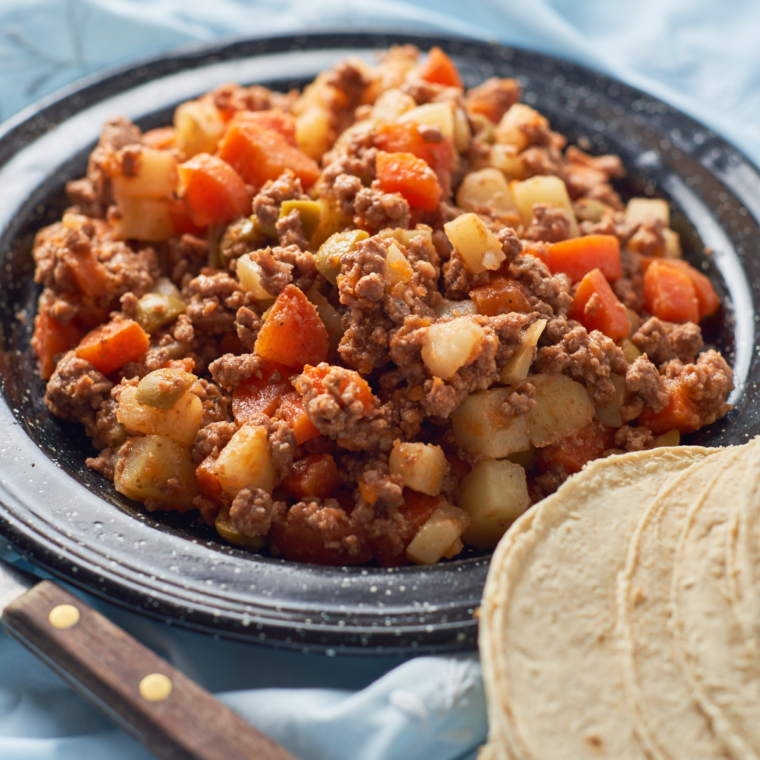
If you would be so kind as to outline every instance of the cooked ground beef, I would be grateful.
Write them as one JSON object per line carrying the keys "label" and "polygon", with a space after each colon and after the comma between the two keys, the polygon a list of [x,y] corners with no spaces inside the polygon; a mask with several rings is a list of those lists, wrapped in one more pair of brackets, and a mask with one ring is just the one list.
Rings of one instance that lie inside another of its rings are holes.
{"label": "cooked ground beef", "polygon": [[638,397],[643,401],[644,405],[656,412],[662,411],[668,404],[669,396],[662,378],[659,374],[656,366],[645,356],[640,356],[628,367],[625,378],[627,390],[633,395]]}
{"label": "cooked ground beef", "polygon": [[625,425],[617,430],[615,434],[615,444],[629,452],[646,450],[653,443],[654,437],[650,430],[644,427],[632,427]]}
{"label": "cooked ground beef", "polygon": [[294,200],[309,199],[304,193],[300,179],[290,169],[286,169],[275,181],[268,180],[255,196],[253,202],[253,212],[257,217],[262,225],[270,227],[275,225],[280,215],[280,206],[284,200]]}
{"label": "cooked ground beef", "polygon": [[598,331],[589,332],[577,322],[561,317],[549,321],[541,337],[540,346],[534,364],[537,371],[552,374],[565,374],[585,386],[595,406],[604,406],[614,399],[615,389],[610,377],[612,373],[626,375],[628,365],[620,348],[611,340]]}
{"label": "cooked ground beef", "polygon": [[484,104],[488,105],[489,116],[498,122],[510,107],[521,100],[522,90],[517,80],[509,78],[498,78],[494,77],[487,80],[480,85],[469,90],[465,98],[465,104],[468,108],[477,102],[482,108]]}
{"label": "cooked ground beef", "polygon": [[249,306],[255,304],[255,299],[243,290],[235,279],[226,272],[204,269],[199,276],[189,282],[185,293],[189,296],[187,303],[187,315],[191,321],[195,330],[209,333],[213,335],[220,335],[234,331],[237,310],[242,306]]}
{"label": "cooked ground beef", "polygon": [[698,325],[687,323],[680,325],[664,322],[653,316],[643,324],[632,336],[632,342],[658,366],[672,359],[676,358],[685,363],[693,362],[703,345],[701,331]]}
{"label": "cooked ground beef", "polygon": [[[406,549],[429,518],[440,509],[463,536],[471,517],[455,507],[472,468],[480,467],[507,426],[528,423],[562,401],[540,395],[539,373],[563,374],[582,385],[600,417],[618,413],[624,424],[614,432],[597,420],[545,446],[518,453],[532,503],[555,490],[584,463],[572,459],[579,447],[600,457],[614,446],[633,452],[657,445],[652,431],[685,433],[723,416],[733,384],[730,368],[716,351],[705,351],[698,324],[665,322],[644,286],[644,256],[676,256],[674,233],[660,221],[630,222],[614,183],[625,174],[619,157],[587,155],[553,131],[546,117],[519,103],[521,91],[516,79],[491,79],[470,91],[428,80],[416,47],[392,48],[375,68],[356,61],[341,62],[318,78],[304,95],[227,84],[192,104],[208,114],[208,151],[228,124],[247,119],[270,124],[289,145],[253,167],[238,165],[242,182],[228,197],[196,202],[173,162],[190,159],[179,127],[177,147],[168,147],[169,129],[145,134],[124,118],[109,121],[90,160],[86,177],[67,185],[73,206],[59,222],[39,231],[34,243],[35,279],[42,287],[33,345],[48,383],[46,399],[53,414],[82,423],[101,453],[87,464],[122,485],[131,457],[154,456],[164,466],[149,494],[136,491],[148,510],[190,510],[233,542],[250,547],[268,541],[271,553],[288,559],[329,564],[377,563],[392,567],[412,560]],[[630,317],[631,335],[593,330],[608,295],[593,294],[578,322],[568,318],[581,273],[560,263],[552,246],[576,232],[611,235],[620,243],[620,276],[608,283]],[[573,207],[557,209],[554,197],[536,197],[529,225],[517,212],[503,213],[503,188],[494,196],[474,173],[484,168],[529,180],[542,174],[565,186]],[[170,452],[150,449],[152,437],[131,435],[118,418],[124,392],[141,384],[168,402],[178,394],[190,412],[170,431],[160,425],[164,412],[144,405],[146,428],[177,439]],[[120,180],[161,173],[160,149],[174,193],[146,206],[136,221],[121,193]],[[377,176],[378,151],[417,156],[432,172]],[[399,462],[395,443],[421,445],[441,478]],[[480,425],[454,413],[466,399],[474,419],[487,412],[496,433],[478,446],[462,443]],[[426,104],[454,121],[431,124],[413,107]],[[440,556],[456,555],[462,542],[448,538]],[[263,321],[276,298],[278,319]],[[114,349],[112,334],[131,335]],[[459,220],[460,239],[446,225]],[[287,210],[289,200],[307,204]]]}
{"label": "cooked ground beef", "polygon": [[45,399],[52,413],[64,419],[83,423],[89,435],[94,438],[98,438],[96,419],[98,410],[110,396],[113,383],[104,375],[96,370],[91,363],[76,356],[71,350],[59,362],[47,386]]}
{"label": "cooked ground beef", "polygon": [[235,422],[220,421],[210,423],[199,430],[192,445],[192,450],[193,460],[198,464],[209,456],[216,458],[232,437],[239,427]]}
{"label": "cooked ground beef", "polygon": [[732,371],[725,360],[717,351],[711,349],[699,355],[696,362],[687,364],[678,359],[673,359],[665,365],[664,377],[668,380],[677,380],[685,390],[688,397],[699,409],[702,416],[699,427],[710,424],[726,414],[731,407],[724,401],[734,388]]}
{"label": "cooked ground beef", "polygon": [[371,188],[361,188],[354,197],[354,223],[358,227],[372,229],[376,231],[388,227],[408,228],[410,219],[410,211],[408,202],[398,193],[385,193],[373,183]]}
{"label": "cooked ground beef", "polygon": [[318,369],[325,369],[327,373],[318,387],[308,375],[301,375],[298,382],[304,405],[311,421],[323,433],[328,435],[348,432],[361,420],[370,418],[376,408],[367,409],[362,400],[364,393],[364,382],[356,372],[335,366],[319,365]]}
{"label": "cooked ground beef", "polygon": [[566,212],[562,209],[549,207],[545,204],[535,204],[533,208],[533,219],[525,234],[525,239],[554,243],[567,239],[570,235],[570,221]]}
{"label": "cooked ground beef", "polygon": [[259,488],[251,487],[242,489],[235,497],[230,508],[229,514],[233,524],[239,533],[246,538],[253,538],[267,535],[274,521],[281,520],[286,511],[286,504],[281,501],[274,501],[269,493]]}

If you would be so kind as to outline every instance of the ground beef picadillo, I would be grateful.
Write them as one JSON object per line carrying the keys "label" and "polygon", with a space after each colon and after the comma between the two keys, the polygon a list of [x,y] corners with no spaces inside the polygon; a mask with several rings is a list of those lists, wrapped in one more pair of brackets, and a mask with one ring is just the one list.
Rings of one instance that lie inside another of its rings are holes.
{"label": "ground beef picadillo", "polygon": [[[708,279],[684,260],[664,200],[637,198],[624,203],[614,186],[625,170],[618,156],[590,156],[552,130],[548,120],[524,103],[517,80],[493,78],[465,92],[453,61],[437,47],[424,57],[412,46],[390,49],[373,68],[355,60],[339,63],[302,93],[229,85],[180,106],[176,126],[144,132],[124,118],[109,119],[83,178],[67,185],[71,206],[60,221],[39,231],[34,245],[35,279],[42,287],[33,341],[52,414],[83,425],[98,453],[86,463],[150,510],[177,510],[215,527],[226,541],[308,563],[395,565],[454,557],[467,545],[494,547],[509,521],[482,523],[486,512],[516,514],[550,493],[593,458],[678,443],[681,437],[726,415],[733,373],[721,354],[704,344],[700,323],[722,307]],[[493,477],[512,484],[508,493],[492,486]]]}

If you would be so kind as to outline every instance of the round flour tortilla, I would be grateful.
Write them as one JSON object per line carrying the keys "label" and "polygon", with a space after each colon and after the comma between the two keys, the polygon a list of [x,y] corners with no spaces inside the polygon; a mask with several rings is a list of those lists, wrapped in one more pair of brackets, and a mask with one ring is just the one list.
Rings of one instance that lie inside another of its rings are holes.
{"label": "round flour tortilla", "polygon": [[498,546],[492,561],[481,610],[480,642],[489,711],[489,742],[498,758],[564,760],[608,758],[618,760],[644,760],[646,753],[635,731],[624,685],[616,626],[617,574],[624,568],[629,541],[645,509],[673,476],[715,451],[691,446],[632,453],[592,463],[515,523]]}
{"label": "round flour tortilla", "polygon": [[679,540],[671,586],[671,605],[673,612],[673,632],[680,661],[692,684],[694,694],[701,708],[710,718],[714,732],[724,743],[733,757],[742,760],[758,760],[760,756],[760,667],[749,651],[743,628],[736,616],[732,603],[728,568],[731,549],[731,530],[734,513],[747,495],[748,466],[757,450],[757,445],[743,446],[735,467],[724,469],[706,494],[690,508]]}
{"label": "round flour tortilla", "polygon": [[728,562],[728,569],[732,604],[738,621],[742,627],[750,658],[756,662],[760,660],[760,445],[754,443],[743,481],[745,488],[732,520]]}
{"label": "round flour tortilla", "polygon": [[709,720],[693,695],[690,682],[681,669],[671,633],[669,602],[678,540],[689,510],[712,486],[724,469],[732,466],[739,455],[739,449],[726,449],[694,464],[668,483],[646,509],[630,541],[626,566],[618,581],[618,619],[623,648],[624,675],[637,732],[655,760],[679,760],[683,758],[698,758],[702,760],[726,760],[731,757],[724,744],[712,731]]}

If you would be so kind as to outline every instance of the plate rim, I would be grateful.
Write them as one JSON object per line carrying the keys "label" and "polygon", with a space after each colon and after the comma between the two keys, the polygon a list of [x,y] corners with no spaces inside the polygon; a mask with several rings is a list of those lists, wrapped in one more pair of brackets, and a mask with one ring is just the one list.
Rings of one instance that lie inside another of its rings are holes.
{"label": "plate rim", "polygon": [[[340,49],[344,47],[376,48],[399,41],[415,43],[425,48],[438,43],[446,49],[456,45],[510,51],[511,55],[526,56],[566,65],[588,76],[601,77],[608,83],[621,86],[634,95],[662,105],[702,129],[721,144],[738,155],[760,175],[760,171],[751,159],[713,129],[665,102],[612,76],[577,63],[523,48],[495,43],[475,38],[433,33],[410,33],[390,29],[369,32],[337,31],[320,31],[313,34],[283,34],[225,39],[208,44],[196,43],[105,70],[77,80],[21,110],[0,125],[0,169],[8,161],[3,150],[24,128],[74,98],[80,97],[81,102],[71,115],[97,102],[89,99],[111,83],[130,74],[172,62],[179,65],[175,72],[203,67],[211,56],[228,53],[222,60],[236,60],[270,55],[284,50],[267,50],[235,56],[234,51],[246,45],[265,47],[269,45],[283,46],[304,41],[311,44],[310,49]],[[129,609],[165,621],[167,613],[141,608],[146,593],[168,607],[174,600],[147,585],[143,591],[131,589],[121,598],[100,591],[96,578],[103,576],[103,569],[96,565],[94,571],[75,576],[55,561],[46,561],[40,556],[55,550],[50,535],[42,531],[31,544],[29,534],[35,532],[33,527],[14,518],[0,504],[0,533],[11,539],[14,549],[48,572],[81,588]],[[374,647],[325,644],[320,643],[319,636],[288,642],[279,636],[263,638],[262,643],[325,652],[370,653],[448,651],[474,647],[477,623],[471,618],[465,621],[437,623],[441,635],[436,637],[435,632],[422,631],[424,642],[415,646],[409,641],[400,647],[394,647],[392,640]],[[221,627],[207,622],[213,615],[201,614],[197,619],[183,620],[174,623],[190,629],[249,641],[253,638],[248,632]],[[129,88],[165,77],[166,71],[133,82]],[[22,142],[21,151],[41,134],[27,128],[28,142]],[[488,559],[477,566],[484,582]],[[292,629],[293,623],[280,624],[272,622],[269,627]],[[7,501],[14,496],[2,485],[0,491]],[[390,638],[376,635],[370,631],[367,636],[384,642]],[[352,45],[336,45],[334,40],[355,41]],[[123,588],[125,581],[121,575],[113,583]],[[386,575],[382,569],[371,568],[373,575]],[[3,406],[9,407],[3,394]]]}

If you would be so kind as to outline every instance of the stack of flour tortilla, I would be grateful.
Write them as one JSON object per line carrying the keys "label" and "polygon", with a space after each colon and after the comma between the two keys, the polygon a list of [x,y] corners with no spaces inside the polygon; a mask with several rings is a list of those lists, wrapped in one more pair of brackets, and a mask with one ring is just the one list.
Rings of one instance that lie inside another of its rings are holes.
{"label": "stack of flour tortilla", "polygon": [[760,760],[760,438],[743,446],[716,449],[678,447],[633,453],[594,462],[518,520],[504,537],[493,557],[481,609],[480,646],[488,702],[489,736],[479,760],[572,760],[583,758],[625,760]]}

